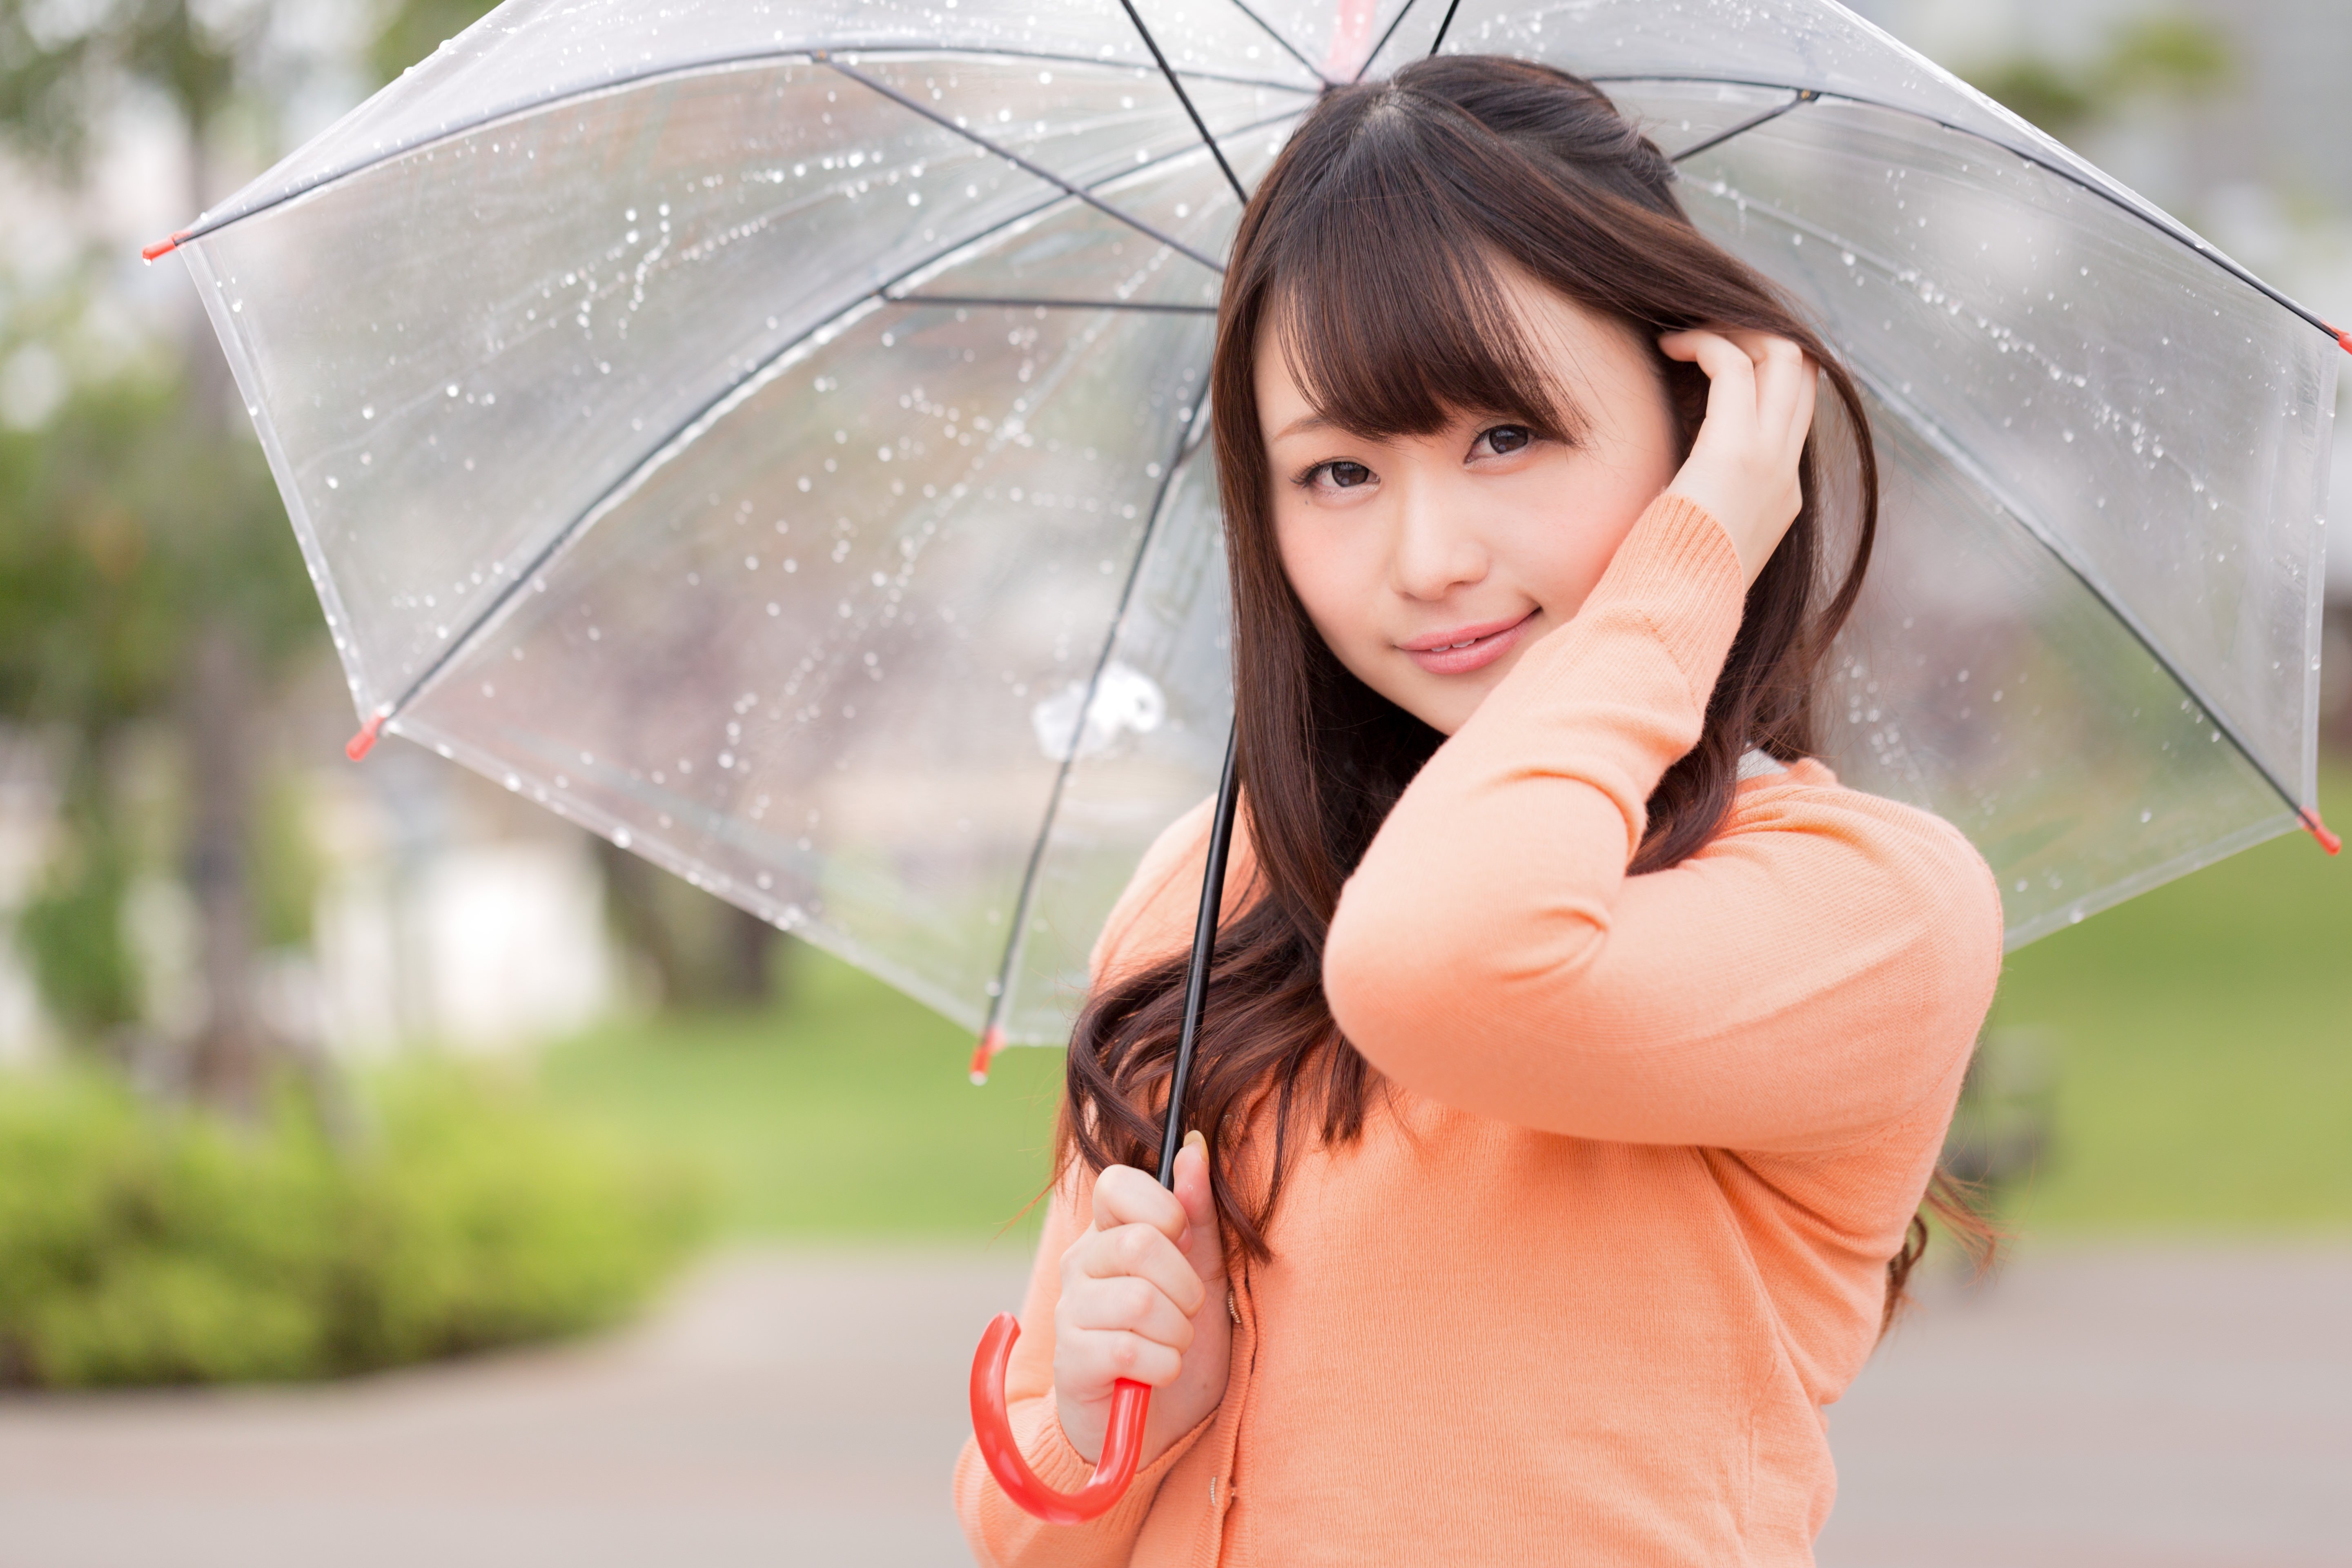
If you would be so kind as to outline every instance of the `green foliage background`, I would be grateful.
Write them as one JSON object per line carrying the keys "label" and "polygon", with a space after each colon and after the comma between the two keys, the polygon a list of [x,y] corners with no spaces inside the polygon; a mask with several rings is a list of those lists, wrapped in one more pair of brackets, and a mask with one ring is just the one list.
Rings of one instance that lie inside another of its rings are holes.
{"label": "green foliage background", "polygon": [[362,1146],[338,1151],[290,1100],[263,1129],[235,1129],[200,1111],[157,1109],[95,1071],[0,1077],[0,1383],[47,1386],[294,1379],[352,1373],[576,1332],[616,1321],[639,1304],[702,1233],[707,1193],[688,1162],[646,1154],[551,1116],[522,1086],[423,1059],[373,1080]]}

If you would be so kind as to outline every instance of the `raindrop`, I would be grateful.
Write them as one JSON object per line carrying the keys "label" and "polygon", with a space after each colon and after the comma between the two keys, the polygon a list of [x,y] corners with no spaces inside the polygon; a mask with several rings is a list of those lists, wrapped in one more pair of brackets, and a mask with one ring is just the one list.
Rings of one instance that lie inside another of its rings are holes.
{"label": "raindrop", "polygon": [[809,493],[813,488],[813,483],[810,478],[803,476],[797,480],[797,488],[803,493]]}
{"label": "raindrop", "polygon": [[363,419],[372,420],[374,416],[374,410],[372,405],[363,406],[361,412]]}
{"label": "raindrop", "polygon": [[2152,812],[2148,810],[2142,810],[2139,819],[2143,825],[2152,822]]}
{"label": "raindrop", "polygon": [[446,395],[453,399],[457,397],[460,394],[460,389],[457,384],[452,383],[446,385],[445,389]]}
{"label": "raindrop", "polygon": [[633,841],[631,833],[625,827],[615,829],[612,836],[612,842],[618,847],[625,849],[630,847]]}
{"label": "raindrop", "polygon": [[781,616],[781,607],[779,604],[772,601],[767,604],[766,612],[771,617]]}

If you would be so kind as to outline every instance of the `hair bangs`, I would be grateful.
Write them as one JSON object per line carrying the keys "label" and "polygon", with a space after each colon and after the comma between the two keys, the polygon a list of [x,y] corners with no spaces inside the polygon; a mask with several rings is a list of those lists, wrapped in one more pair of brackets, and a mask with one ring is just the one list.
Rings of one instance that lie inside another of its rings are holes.
{"label": "hair bangs", "polygon": [[1402,114],[1375,115],[1358,142],[1312,195],[1270,263],[1265,321],[1291,374],[1322,418],[1366,438],[1432,435],[1464,416],[1507,416],[1551,439],[1571,439],[1585,425],[1572,395],[1549,370],[1499,273],[1507,261],[1447,188],[1427,177],[1427,158]]}

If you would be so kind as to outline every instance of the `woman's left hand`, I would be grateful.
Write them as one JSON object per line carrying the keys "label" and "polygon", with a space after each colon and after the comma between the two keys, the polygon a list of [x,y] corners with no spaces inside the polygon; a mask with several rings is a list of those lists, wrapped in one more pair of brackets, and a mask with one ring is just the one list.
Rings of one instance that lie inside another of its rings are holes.
{"label": "woman's left hand", "polygon": [[1696,363],[1711,382],[1705,418],[1690,454],[1668,489],[1706,509],[1727,531],[1748,583],[1752,584],[1798,514],[1802,500],[1798,466],[1812,420],[1817,367],[1794,342],[1759,331],[1692,330],[1664,334],[1658,342],[1668,358]]}

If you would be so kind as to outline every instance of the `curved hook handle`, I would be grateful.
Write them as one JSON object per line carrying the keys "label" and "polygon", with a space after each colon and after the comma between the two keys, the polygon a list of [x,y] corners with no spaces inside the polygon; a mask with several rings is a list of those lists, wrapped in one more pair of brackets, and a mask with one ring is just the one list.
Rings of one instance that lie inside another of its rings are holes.
{"label": "curved hook handle", "polygon": [[1029,1468],[1013,1436],[1003,1388],[1010,1356],[1020,1333],[1018,1320],[1012,1313],[1000,1313],[991,1321],[975,1354],[970,1385],[973,1427],[979,1450],[1004,1493],[1026,1512],[1050,1524],[1071,1525],[1089,1521],[1111,1509],[1124,1494],[1137,1468],[1151,1389],[1127,1378],[1117,1382],[1103,1448],[1093,1476],[1077,1492],[1064,1494],[1045,1486]]}

